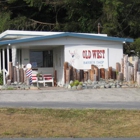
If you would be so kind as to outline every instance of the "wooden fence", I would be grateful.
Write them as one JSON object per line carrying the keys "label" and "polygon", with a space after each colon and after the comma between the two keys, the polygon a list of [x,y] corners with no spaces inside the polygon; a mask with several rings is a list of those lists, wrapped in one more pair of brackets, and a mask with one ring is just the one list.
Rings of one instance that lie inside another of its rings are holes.
{"label": "wooden fence", "polygon": [[[95,65],[91,65],[91,69],[90,69],[86,71],[82,70],[78,70],[71,66],[68,62],[64,62],[64,79],[65,83],[69,83],[71,79],[72,80],[86,81],[89,79],[92,81],[99,81],[100,79],[100,78],[108,80],[108,79],[112,79],[116,80],[125,81],[137,82],[138,85],[140,85],[140,58],[139,60],[135,60],[133,64],[131,64],[128,60],[128,55],[125,55],[124,58],[121,59],[121,62],[117,62],[116,65],[116,69],[111,68],[113,67],[108,67],[108,69],[100,68],[100,69],[96,66]],[[12,84],[14,82],[21,83],[27,83],[26,80],[26,74],[25,69],[16,67],[12,65],[12,62],[9,62],[9,74],[7,78],[6,79],[7,83],[9,80]],[[55,69],[54,74],[54,84],[56,87],[57,83],[57,72]]]}
{"label": "wooden fence", "polygon": [[90,69],[86,71],[82,70],[78,70],[73,67],[67,62],[64,63],[64,75],[65,83],[69,83],[71,79],[72,80],[76,80],[83,81],[83,82],[88,80],[89,78],[92,81],[96,81],[100,80],[100,78],[107,80],[110,79],[118,80],[122,81],[126,81],[137,82],[138,85],[140,85],[140,59],[134,61],[134,64],[131,64],[128,60],[128,55],[124,55],[124,57],[119,64],[119,62],[116,63],[116,69],[111,68],[113,67],[108,67],[108,69],[102,68],[99,69],[97,66],[93,65],[91,65],[91,69]]}
{"label": "wooden fence", "polygon": [[9,80],[10,82],[11,83],[15,83],[13,82],[22,83],[26,83],[26,76],[25,69],[23,68],[19,68],[15,66],[13,66],[12,62],[9,62],[9,73],[8,77],[6,77],[7,84]]}
{"label": "wooden fence", "polygon": [[[17,85],[19,83],[23,83],[28,85],[29,83],[30,82],[26,80],[28,79],[29,80],[26,75],[26,69],[24,68],[20,68],[16,66],[13,66],[12,62],[9,62],[9,74],[7,78],[6,76],[6,83],[8,84],[15,83],[16,81]],[[57,72],[55,69],[54,74],[54,86],[58,85],[57,84]]]}

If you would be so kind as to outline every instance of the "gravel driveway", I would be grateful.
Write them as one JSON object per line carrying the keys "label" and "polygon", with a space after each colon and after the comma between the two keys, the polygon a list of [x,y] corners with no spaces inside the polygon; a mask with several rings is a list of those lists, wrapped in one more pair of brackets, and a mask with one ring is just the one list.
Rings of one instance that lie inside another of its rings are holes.
{"label": "gravel driveway", "polygon": [[75,101],[79,102],[96,101],[112,101],[117,102],[115,101],[124,102],[136,102],[134,101],[139,102],[140,100],[140,88],[124,88],[98,89],[93,89],[75,90],[69,90],[62,88],[56,88],[50,89],[52,88],[47,88],[43,89],[43,88],[39,90],[0,90],[0,102],[18,102],[33,101],[37,102],[46,101],[53,101],[62,102],[60,101],[66,102],[70,102]]}

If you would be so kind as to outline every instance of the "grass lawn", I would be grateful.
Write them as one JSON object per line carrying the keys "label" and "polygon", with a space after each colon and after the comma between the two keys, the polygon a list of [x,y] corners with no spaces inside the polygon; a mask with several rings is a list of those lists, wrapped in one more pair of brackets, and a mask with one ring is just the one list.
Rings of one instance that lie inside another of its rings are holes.
{"label": "grass lawn", "polygon": [[128,110],[130,111],[124,110],[95,110],[91,109],[83,110],[76,110],[72,109],[68,110],[60,109],[24,109],[4,108],[0,108],[0,136],[1,138],[8,137],[28,137],[32,138],[37,137],[73,137],[73,138],[78,137],[140,137],[140,111]]}

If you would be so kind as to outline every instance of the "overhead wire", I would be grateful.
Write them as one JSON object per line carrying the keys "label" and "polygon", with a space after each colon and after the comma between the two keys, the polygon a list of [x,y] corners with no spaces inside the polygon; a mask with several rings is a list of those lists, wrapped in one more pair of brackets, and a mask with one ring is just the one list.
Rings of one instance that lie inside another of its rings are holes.
{"label": "overhead wire", "polygon": [[[22,7],[26,7],[28,5],[21,5],[19,6],[10,6],[10,8],[15,8]],[[7,0],[0,0],[0,3],[5,3],[10,4],[8,2],[10,1]]]}
{"label": "overhead wire", "polygon": [[[129,23],[126,27],[117,34],[118,35],[128,28],[129,27]],[[138,10],[137,13],[133,16],[133,20],[139,12]]]}
{"label": "overhead wire", "polygon": [[[135,5],[136,1],[134,1],[134,2],[131,7],[131,8],[128,13],[123,20],[117,27],[121,26],[125,21],[130,14],[132,10]],[[114,36],[118,36],[118,34],[119,34],[125,30],[129,25],[126,27],[116,35]],[[114,29],[113,27],[106,27],[100,26],[101,28],[105,28]],[[138,12],[137,12],[134,17],[136,16]]]}
{"label": "overhead wire", "polygon": [[[122,25],[130,14],[136,2],[135,0],[133,4],[131,7],[131,8],[128,13],[123,20],[118,26],[118,27]],[[129,27],[129,26],[128,24],[125,28],[118,33],[117,34],[116,36],[120,35],[123,31]],[[135,16],[136,16],[139,11],[137,11],[137,13],[136,13],[134,17],[133,15],[133,20]]]}
{"label": "overhead wire", "polygon": [[133,8],[136,2],[134,2],[131,8],[128,13],[123,20],[120,25],[122,24],[129,15]]}
{"label": "overhead wire", "polygon": [[1,0],[0,1],[2,3],[7,3],[9,1]]}

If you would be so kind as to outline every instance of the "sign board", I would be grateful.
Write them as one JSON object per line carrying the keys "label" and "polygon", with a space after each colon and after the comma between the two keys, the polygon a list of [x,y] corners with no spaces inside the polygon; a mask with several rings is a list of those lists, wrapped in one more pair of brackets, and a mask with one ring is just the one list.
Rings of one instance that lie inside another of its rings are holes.
{"label": "sign board", "polygon": [[29,62],[26,66],[27,69],[31,69],[32,67],[32,66]]}
{"label": "sign board", "polygon": [[99,68],[108,68],[108,50],[107,48],[99,47],[90,46],[84,45],[86,46],[83,45],[79,46],[65,46],[65,62],[69,62],[74,68],[79,69],[91,69],[91,65],[95,65]]}
{"label": "sign board", "polygon": [[30,60],[28,58],[24,58],[24,60]]}

